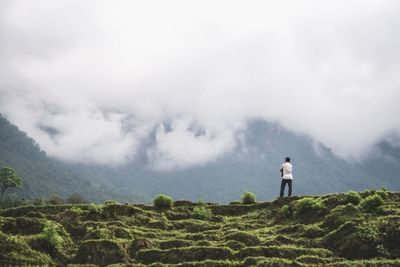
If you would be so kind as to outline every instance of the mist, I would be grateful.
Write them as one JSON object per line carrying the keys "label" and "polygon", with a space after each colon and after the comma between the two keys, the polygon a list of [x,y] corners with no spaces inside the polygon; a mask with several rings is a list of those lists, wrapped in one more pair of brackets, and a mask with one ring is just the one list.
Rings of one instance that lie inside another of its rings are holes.
{"label": "mist", "polygon": [[249,121],[259,119],[278,123],[294,132],[307,135],[328,147],[337,155],[347,160],[361,160],[369,155],[375,145],[383,140],[393,140],[397,147],[400,134],[399,106],[400,92],[400,22],[398,1],[282,1],[278,3],[259,1],[244,2],[234,1],[146,1],[142,3],[131,1],[13,1],[0,2],[0,113],[35,140],[50,156],[67,161],[97,164],[118,165],[134,159],[145,140],[154,134],[155,144],[146,151],[151,167],[163,170],[182,168],[209,163],[228,153],[232,153],[238,145]]}

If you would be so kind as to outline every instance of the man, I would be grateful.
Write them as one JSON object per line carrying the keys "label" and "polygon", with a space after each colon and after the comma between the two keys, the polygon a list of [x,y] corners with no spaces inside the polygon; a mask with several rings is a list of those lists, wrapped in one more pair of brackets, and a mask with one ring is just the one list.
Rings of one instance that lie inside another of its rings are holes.
{"label": "man", "polygon": [[288,196],[291,196],[292,192],[292,182],[293,178],[292,173],[292,166],[290,162],[290,158],[288,157],[286,157],[285,161],[282,165],[280,170],[282,179],[281,184],[280,197],[283,197],[284,195],[284,190],[287,183],[288,185]]}

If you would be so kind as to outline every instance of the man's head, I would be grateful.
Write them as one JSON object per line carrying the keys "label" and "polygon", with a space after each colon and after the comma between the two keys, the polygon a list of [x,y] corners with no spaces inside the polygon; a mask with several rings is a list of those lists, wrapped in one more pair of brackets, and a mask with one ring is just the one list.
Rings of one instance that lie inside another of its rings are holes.
{"label": "man's head", "polygon": [[291,158],[290,160],[290,157],[286,157],[285,160],[285,162],[290,162]]}

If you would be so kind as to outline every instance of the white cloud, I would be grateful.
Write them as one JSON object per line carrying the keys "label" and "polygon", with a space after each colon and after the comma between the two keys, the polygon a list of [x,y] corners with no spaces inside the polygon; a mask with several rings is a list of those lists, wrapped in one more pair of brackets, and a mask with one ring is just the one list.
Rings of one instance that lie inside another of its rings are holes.
{"label": "white cloud", "polygon": [[[67,160],[111,164],[122,163],[134,157],[142,141],[156,129],[156,145],[148,152],[156,168],[175,168],[207,163],[234,149],[237,141],[237,132],[249,120],[255,118],[278,121],[289,129],[308,134],[344,158],[359,158],[365,155],[375,143],[389,136],[400,136],[400,122],[396,116],[399,112],[400,80],[398,73],[400,65],[399,3],[395,1],[281,1],[277,3],[254,1],[247,3],[236,1],[203,1],[199,3],[188,1],[146,1],[141,3],[129,1],[59,1],[41,0],[34,3],[27,1],[2,1],[0,8],[0,111],[36,140],[50,155]],[[171,129],[165,130],[168,121],[173,121]],[[186,147],[191,153],[185,154],[182,146]],[[49,134],[49,129],[55,130],[56,134]]]}
{"label": "white cloud", "polygon": [[156,132],[156,146],[149,151],[149,156],[152,161],[156,169],[167,170],[187,167],[195,165],[204,164],[228,152],[230,152],[236,147],[235,133],[234,129],[228,128],[224,131],[218,131],[214,132],[209,129],[203,130],[195,126],[190,118],[177,118],[172,123],[168,132],[163,124],[158,126]]}

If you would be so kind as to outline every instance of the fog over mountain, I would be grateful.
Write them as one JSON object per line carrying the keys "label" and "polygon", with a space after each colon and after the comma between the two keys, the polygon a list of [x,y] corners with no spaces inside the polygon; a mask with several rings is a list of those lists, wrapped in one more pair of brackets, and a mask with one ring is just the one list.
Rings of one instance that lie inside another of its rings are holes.
{"label": "fog over mountain", "polygon": [[[146,1],[142,3],[127,1],[29,1],[7,0],[0,2],[0,113],[35,140],[48,155],[72,163],[98,164],[117,168],[145,154],[147,167],[159,171],[173,171],[212,164],[233,153],[244,144],[243,139],[248,127],[255,119],[274,123],[292,132],[309,137],[312,142],[330,149],[337,157],[350,161],[367,161],[384,140],[392,148],[399,147],[400,121],[397,116],[400,112],[400,77],[398,73],[400,65],[400,22],[398,1],[282,1],[278,3],[226,1]],[[281,157],[266,147],[261,151],[270,157]],[[154,140],[150,146],[144,145],[149,138]]]}

